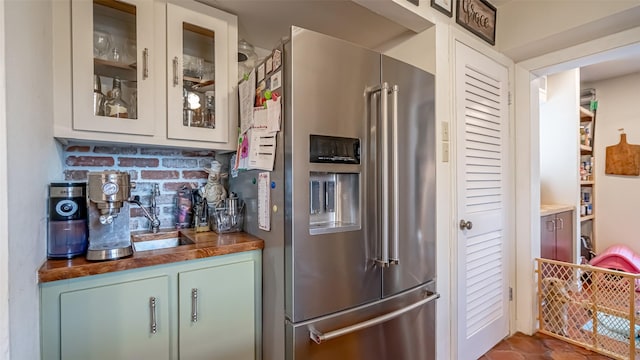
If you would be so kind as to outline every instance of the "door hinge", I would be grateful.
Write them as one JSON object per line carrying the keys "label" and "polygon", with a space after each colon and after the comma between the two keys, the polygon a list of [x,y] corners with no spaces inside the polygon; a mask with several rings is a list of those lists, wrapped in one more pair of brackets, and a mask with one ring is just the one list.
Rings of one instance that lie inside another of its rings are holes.
{"label": "door hinge", "polygon": [[513,301],[513,290],[510,286],[509,289],[509,301]]}
{"label": "door hinge", "polygon": [[510,91],[508,93],[508,105],[512,105],[512,95]]}

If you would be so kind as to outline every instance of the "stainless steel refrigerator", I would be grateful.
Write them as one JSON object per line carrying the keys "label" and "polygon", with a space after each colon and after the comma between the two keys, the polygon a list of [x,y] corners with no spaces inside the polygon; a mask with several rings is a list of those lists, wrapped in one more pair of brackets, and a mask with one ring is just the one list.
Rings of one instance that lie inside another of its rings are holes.
{"label": "stainless steel refrigerator", "polygon": [[[230,180],[230,189],[246,202],[245,230],[265,240],[263,263],[262,355],[265,360],[297,359],[413,359],[427,360],[435,358],[435,275],[435,184],[434,75],[389,57],[344,41],[293,26],[290,37],[281,47],[282,88],[275,90],[282,98],[282,129],[278,134],[274,169],[270,175],[270,232],[258,229],[258,170],[242,171]],[[272,64],[266,64],[266,80],[276,72]]]}

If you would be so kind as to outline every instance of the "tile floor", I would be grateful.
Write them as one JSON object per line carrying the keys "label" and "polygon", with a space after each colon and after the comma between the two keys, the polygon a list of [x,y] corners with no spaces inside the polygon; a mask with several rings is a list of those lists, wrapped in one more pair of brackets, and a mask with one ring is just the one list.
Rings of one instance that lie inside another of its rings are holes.
{"label": "tile floor", "polygon": [[478,360],[539,360],[547,359],[554,360],[582,360],[605,359],[610,359],[610,358],[599,354],[554,338],[541,334],[535,334],[532,336],[528,336],[521,333],[517,333],[512,336],[502,341]]}

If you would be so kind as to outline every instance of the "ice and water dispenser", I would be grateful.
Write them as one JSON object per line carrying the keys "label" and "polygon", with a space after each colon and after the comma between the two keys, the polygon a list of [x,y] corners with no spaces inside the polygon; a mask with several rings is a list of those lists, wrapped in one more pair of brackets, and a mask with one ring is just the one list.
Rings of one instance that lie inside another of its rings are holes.
{"label": "ice and water dispenser", "polygon": [[360,139],[310,135],[310,162],[317,164],[335,164],[335,172],[332,165],[316,167],[326,171],[311,171],[309,179],[310,203],[309,211],[310,217],[310,234],[318,234],[347,231],[360,229]]}

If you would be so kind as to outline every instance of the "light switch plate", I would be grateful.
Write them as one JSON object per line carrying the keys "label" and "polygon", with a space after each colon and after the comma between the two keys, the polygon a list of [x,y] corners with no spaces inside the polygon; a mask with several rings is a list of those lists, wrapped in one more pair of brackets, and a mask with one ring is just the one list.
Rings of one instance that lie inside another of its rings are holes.
{"label": "light switch plate", "polygon": [[442,162],[449,162],[449,143],[447,142],[443,142],[442,145]]}
{"label": "light switch plate", "polygon": [[449,141],[449,124],[450,123],[442,121],[444,122],[441,122],[442,136],[442,141]]}

